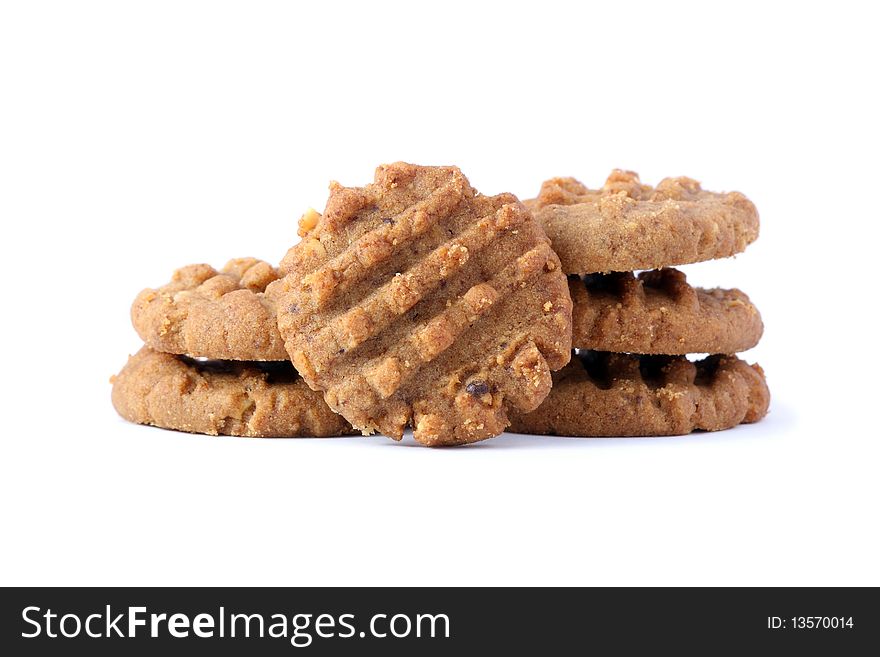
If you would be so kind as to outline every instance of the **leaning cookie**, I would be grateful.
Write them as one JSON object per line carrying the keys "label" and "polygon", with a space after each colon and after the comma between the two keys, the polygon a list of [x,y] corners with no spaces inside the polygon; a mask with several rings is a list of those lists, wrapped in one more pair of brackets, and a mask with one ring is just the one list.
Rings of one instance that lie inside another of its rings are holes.
{"label": "leaning cookie", "polygon": [[661,268],[731,256],[742,251],[759,236],[759,218],[754,205],[739,192],[722,194],[703,191],[697,181],[684,177],[663,179],[655,188],[641,184],[636,173],[614,170],[600,190],[591,190],[573,178],[554,178],[543,183],[539,196],[526,203],[541,223],[559,257],[566,274],[584,274]]}
{"label": "leaning cookie", "polygon": [[731,354],[755,347],[764,331],[760,314],[747,295],[736,289],[702,289],[689,286],[684,274],[674,269],[646,271],[637,276],[630,272],[588,275],[584,277],[569,277],[569,288],[573,303],[573,344],[574,348],[626,353],[680,355],[691,353]]}
{"label": "leaning cookie", "polygon": [[122,417],[132,422],[194,433],[256,437],[321,437],[354,434],[353,428],[341,417],[332,412],[318,393],[311,390],[298,376],[290,363],[247,363],[203,361],[154,351],[146,346],[130,358],[120,373],[111,379],[113,405]]}
{"label": "leaning cookie", "polygon": [[268,263],[252,258],[231,259],[219,272],[207,264],[190,265],[174,272],[171,282],[159,288],[142,290],[132,305],[131,316],[134,327],[147,346],[161,352],[224,360],[267,361],[289,359],[277,328],[275,304],[265,288],[279,277],[277,270]]}
{"label": "leaning cookie", "polygon": [[528,414],[514,413],[509,432],[590,437],[683,435],[696,430],[716,431],[759,420],[767,413],[770,397],[763,371],[757,364],[750,365],[735,357],[712,356],[693,364],[683,357],[636,356],[595,352],[573,357],[569,365],[555,375],[552,392],[538,409]]}
{"label": "leaning cookie", "polygon": [[505,430],[508,409],[533,410],[551,390],[551,371],[561,368],[570,358],[571,302],[559,262],[540,226],[513,194],[480,195],[457,167],[427,167],[398,163],[378,167],[373,184],[349,189],[334,182],[324,215],[310,214],[301,224],[303,240],[291,248],[280,267],[287,276],[272,287],[279,290],[278,325],[294,365],[311,387],[322,390],[329,405],[366,434],[379,431],[399,440],[407,423],[412,426],[415,440],[427,445],[454,445],[486,439]]}

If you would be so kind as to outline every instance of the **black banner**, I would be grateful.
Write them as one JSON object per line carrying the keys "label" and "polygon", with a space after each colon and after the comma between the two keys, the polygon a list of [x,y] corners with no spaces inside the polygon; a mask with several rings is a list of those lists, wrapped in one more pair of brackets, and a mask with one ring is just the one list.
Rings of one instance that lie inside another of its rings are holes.
{"label": "black banner", "polygon": [[28,588],[2,590],[2,654],[67,654],[73,649],[92,655],[117,655],[141,648],[164,655],[221,654],[343,654],[377,650],[385,654],[449,654],[457,650],[527,651],[612,649],[617,654],[645,648],[673,649],[678,653],[712,654],[719,649],[815,650],[840,655],[878,645],[880,609],[875,589],[806,588],[794,589],[584,589],[510,588],[506,589],[232,588],[171,589],[167,588]]}

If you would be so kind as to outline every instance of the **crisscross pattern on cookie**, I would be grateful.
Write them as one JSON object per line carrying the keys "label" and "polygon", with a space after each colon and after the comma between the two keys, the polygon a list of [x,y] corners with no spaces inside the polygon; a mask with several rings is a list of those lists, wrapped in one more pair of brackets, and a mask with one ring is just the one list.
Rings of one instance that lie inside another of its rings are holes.
{"label": "crisscross pattern on cookie", "polygon": [[333,183],[326,210],[280,264],[285,278],[271,287],[279,289],[278,324],[295,366],[311,386],[324,391],[328,404],[366,433],[378,431],[399,439],[406,424],[412,424],[416,439],[429,445],[466,443],[499,434],[506,425],[508,407],[535,408],[550,390],[550,371],[562,366],[569,358],[571,305],[558,260],[537,222],[513,195],[479,196],[456,167],[420,167],[399,163],[378,168],[374,183],[363,188],[346,188]]}

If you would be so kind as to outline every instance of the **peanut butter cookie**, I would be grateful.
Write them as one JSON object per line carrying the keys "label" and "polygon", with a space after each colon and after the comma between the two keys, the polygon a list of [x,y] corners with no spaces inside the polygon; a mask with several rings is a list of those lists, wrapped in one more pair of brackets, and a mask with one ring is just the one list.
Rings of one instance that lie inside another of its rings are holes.
{"label": "peanut butter cookie", "polygon": [[526,202],[542,224],[560,258],[563,269],[567,274],[582,274],[653,269],[731,256],[742,251],[759,236],[759,218],[754,205],[740,192],[722,194],[703,191],[697,181],[684,177],[663,179],[655,188],[641,184],[636,173],[614,170],[600,190],[591,190],[573,178],[555,178],[544,182],[537,198]]}
{"label": "peanut butter cookie", "polygon": [[378,167],[374,183],[362,188],[346,188],[333,182],[325,213],[307,220],[302,241],[290,249],[280,268],[286,276],[279,284],[278,325],[293,363],[311,387],[323,391],[328,404],[366,434],[379,431],[399,440],[409,423],[417,440],[426,445],[447,445],[474,442],[503,432],[511,407],[526,411],[536,408],[550,391],[551,371],[561,368],[570,358],[571,302],[559,261],[537,221],[513,195],[484,196],[477,193],[457,167],[424,167],[398,163]]}
{"label": "peanut butter cookie", "polygon": [[256,361],[289,360],[277,327],[275,306],[271,296],[266,294],[266,287],[278,278],[278,271],[268,263],[252,258],[231,259],[220,272],[206,264],[189,265],[174,272],[171,282],[157,289],[145,289],[136,298],[130,311],[134,327],[147,346],[158,351],[212,359]]}
{"label": "peanut butter cookie", "polygon": [[692,353],[730,354],[749,349],[757,344],[763,332],[761,315],[745,294],[738,290],[694,288],[687,284],[685,275],[674,269],[662,269],[644,272],[637,276],[630,272],[588,275],[584,277],[569,277],[569,287],[573,302],[573,344],[575,348],[614,352],[679,355]]}
{"label": "peanut butter cookie", "polygon": [[119,414],[131,422],[195,433],[259,437],[335,436],[355,433],[347,422],[329,409],[319,393],[312,391],[297,374],[289,362],[269,363],[246,363],[227,361],[202,361],[155,351],[145,347],[130,359],[118,375],[113,378],[112,402]]}
{"label": "peanut butter cookie", "polygon": [[530,413],[513,412],[510,431],[543,435],[592,436],[625,436],[680,435],[696,430],[716,431],[760,420],[767,413],[770,397],[763,371],[757,364],[750,365],[735,357],[715,356],[693,363],[682,357],[646,356],[587,352],[573,358],[570,364],[555,374],[552,392],[538,409]]}

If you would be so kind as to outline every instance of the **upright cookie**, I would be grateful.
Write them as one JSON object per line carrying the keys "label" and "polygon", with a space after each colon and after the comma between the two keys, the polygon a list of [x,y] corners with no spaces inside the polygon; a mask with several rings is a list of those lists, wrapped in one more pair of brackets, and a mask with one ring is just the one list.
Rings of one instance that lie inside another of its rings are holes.
{"label": "upright cookie", "polygon": [[636,356],[595,352],[588,352],[582,356],[575,356],[569,365],[554,375],[554,386],[549,396],[536,411],[527,414],[513,413],[510,431],[543,435],[592,436],[628,436],[681,435],[696,430],[716,431],[760,420],[767,412],[770,397],[763,371],[757,364],[750,365],[735,357],[712,356],[693,364],[683,357]]}
{"label": "upright cookie", "polygon": [[737,192],[722,194],[703,191],[698,182],[684,177],[663,179],[655,188],[641,184],[636,173],[614,170],[600,190],[591,190],[573,178],[554,178],[543,183],[539,196],[527,203],[540,221],[560,258],[563,269],[568,275],[654,269],[731,256],[742,251],[759,236],[759,218],[754,205],[743,195]]}
{"label": "upright cookie", "polygon": [[327,407],[320,394],[311,390],[299,377],[289,362],[271,363],[202,362],[184,357],[157,352],[145,347],[130,359],[118,375],[113,378],[112,402],[122,418],[137,423],[195,433],[259,437],[335,436],[354,433],[350,425]]}
{"label": "upright cookie", "polygon": [[190,265],[174,272],[171,282],[157,289],[145,289],[136,297],[131,310],[132,324],[146,345],[158,351],[213,359],[255,361],[287,360],[288,356],[277,328],[275,306],[271,296],[266,294],[266,287],[278,278],[278,271],[266,262],[251,258],[231,259],[220,272],[205,264]]}
{"label": "upright cookie", "polygon": [[293,363],[311,387],[322,390],[329,405],[365,433],[380,431],[398,440],[409,422],[418,441],[430,445],[462,444],[488,438],[504,431],[508,409],[534,410],[550,390],[551,372],[568,362],[571,331],[571,302],[559,262],[539,224],[512,194],[486,197],[477,193],[456,167],[424,167],[398,163],[377,168],[375,182],[363,188],[346,188],[333,182],[326,210],[280,265],[286,276],[279,284],[278,324]]}
{"label": "upright cookie", "polygon": [[763,332],[763,324],[759,313],[746,295],[739,290],[709,289],[694,288],[687,284],[685,275],[673,268],[643,272],[637,276],[630,272],[588,275],[583,278],[569,276],[569,286],[573,304],[573,346],[580,349],[647,354],[683,355],[691,353],[731,354],[751,348],[757,344]]}

